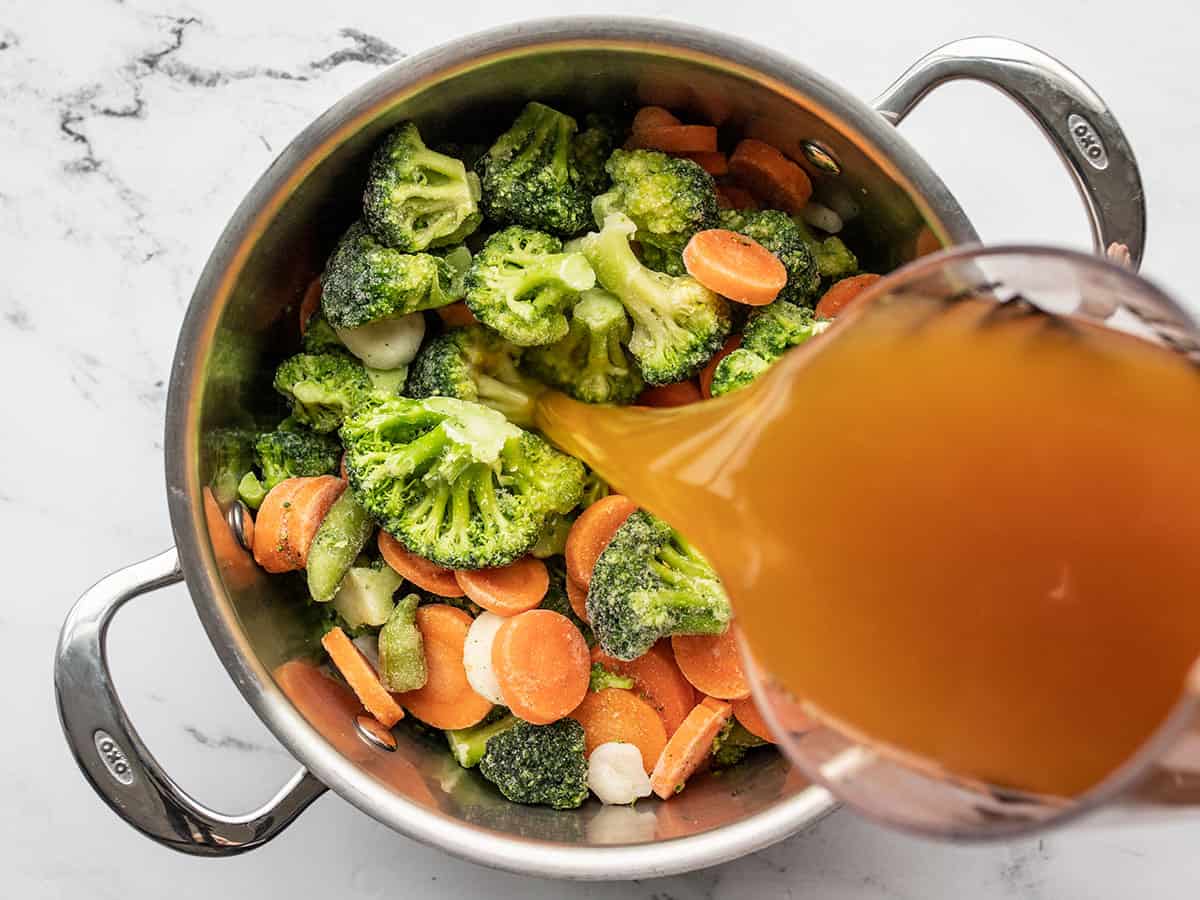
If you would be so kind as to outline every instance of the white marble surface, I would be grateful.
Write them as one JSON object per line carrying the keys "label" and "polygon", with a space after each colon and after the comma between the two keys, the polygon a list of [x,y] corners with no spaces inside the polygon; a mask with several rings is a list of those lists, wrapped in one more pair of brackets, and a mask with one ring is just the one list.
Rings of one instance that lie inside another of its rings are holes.
{"label": "white marble surface", "polygon": [[[232,861],[206,862],[174,855],[133,834],[93,796],[65,751],[53,709],[50,663],[57,628],[74,596],[100,575],[170,544],[160,462],[164,390],[177,330],[191,287],[221,227],[246,189],[284,144],[325,106],[393,60],[472,29],[517,18],[570,11],[572,4],[534,0],[428,4],[428,12],[408,13],[411,3],[181,2],[174,0],[0,0],[0,383],[5,384],[0,499],[7,590],[0,611],[6,728],[0,747],[0,829],[6,898],[175,898],[316,896],[632,897],[998,898],[1191,898],[1200,883],[1200,821],[1114,831],[1076,830],[1006,845],[954,848],[887,833],[843,813],[769,851],[703,873],[634,885],[568,885],[492,873],[406,841],[328,795],[273,845]],[[793,3],[600,2],[587,8],[687,18],[794,54],[865,97],[877,91],[919,54],[942,41],[971,33],[1008,33],[1055,51],[1092,81],[1121,117],[1144,166],[1152,218],[1146,272],[1196,298],[1194,210],[1200,207],[1194,159],[1200,136],[1200,65],[1194,47],[1200,14],[1181,3],[1143,0],[1125,18],[1083,0],[1009,0],[988,10],[955,0],[912,0],[897,4],[812,4],[813,17],[790,11]],[[133,604],[114,627],[111,654],[119,685],[148,744],[183,785],[219,808],[245,808],[268,797],[293,764],[249,711],[217,662],[181,589]],[[1084,245],[1087,233],[1072,188],[1033,126],[1001,98],[978,87],[954,85],[937,94],[903,128],[948,180],[987,239],[1019,238]]]}

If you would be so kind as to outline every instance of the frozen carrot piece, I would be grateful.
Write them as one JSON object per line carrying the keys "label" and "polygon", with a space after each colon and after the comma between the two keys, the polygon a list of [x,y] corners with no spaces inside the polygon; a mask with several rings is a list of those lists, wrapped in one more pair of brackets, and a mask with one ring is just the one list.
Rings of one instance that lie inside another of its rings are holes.
{"label": "frozen carrot piece", "polygon": [[706,696],[702,701],[693,708],[684,721],[668,741],[651,774],[651,786],[655,794],[665,800],[682,790],[686,781],[709,756],[714,740],[733,712],[729,703]]}

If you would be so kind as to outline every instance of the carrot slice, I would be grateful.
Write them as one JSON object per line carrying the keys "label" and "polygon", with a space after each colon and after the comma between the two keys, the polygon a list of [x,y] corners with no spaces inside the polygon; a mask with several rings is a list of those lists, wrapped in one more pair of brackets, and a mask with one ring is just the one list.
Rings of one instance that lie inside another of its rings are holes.
{"label": "carrot slice", "polygon": [[646,127],[639,131],[635,131],[625,146],[629,147],[656,150],[669,153],[684,153],[688,152],[715,153],[717,149],[717,127],[706,125],[684,125],[678,124]]}
{"label": "carrot slice", "polygon": [[478,320],[462,300],[436,309],[436,312],[447,327],[461,327],[478,324]]}
{"label": "carrot slice", "polygon": [[865,290],[876,282],[880,280],[881,276],[877,274],[866,273],[841,279],[830,286],[818,301],[815,311],[818,317],[832,318],[837,316]]}
{"label": "carrot slice", "polygon": [[634,402],[638,405],[657,408],[668,408],[688,405],[701,400],[702,396],[699,388],[695,382],[690,380],[670,384],[651,387],[644,390]]}
{"label": "carrot slice", "polygon": [[424,558],[410,552],[398,541],[385,531],[380,531],[378,539],[378,547],[385,561],[391,568],[411,582],[421,588],[442,597],[460,597],[465,594],[455,577],[454,570],[439,566]]}
{"label": "carrot slice", "polygon": [[750,237],[724,229],[709,229],[695,233],[683,250],[683,261],[688,273],[710,289],[732,300],[752,306],[766,305],[774,300],[787,283],[787,271],[779,258]]}
{"label": "carrot slice", "polygon": [[668,110],[660,106],[646,106],[639,109],[632,120],[631,129],[633,133],[637,134],[651,128],[667,126],[676,126],[681,124],[680,120]]}
{"label": "carrot slice", "polygon": [[660,716],[668,738],[676,731],[697,701],[695,692],[691,684],[684,676],[676,663],[669,641],[664,639],[656,643],[648,652],[633,660],[623,661],[607,655],[597,645],[592,652],[592,661],[599,663],[610,671],[634,680],[634,691],[652,706]]}
{"label": "carrot slice", "polygon": [[812,185],[808,175],[802,168],[771,145],[759,140],[748,138],[741,141],[730,158],[730,169],[732,176],[756,196],[767,202],[771,206],[798,216],[811,197]]}
{"label": "carrot slice", "polygon": [[742,699],[750,695],[750,688],[743,669],[735,629],[731,627],[722,635],[676,635],[670,638],[676,662],[685,677],[701,693],[721,699]]}
{"label": "carrot slice", "polygon": [[310,283],[303,296],[299,309],[299,326],[301,335],[305,334],[310,320],[319,308],[322,295],[322,286],[319,276]]}
{"label": "carrot slice", "polygon": [[596,692],[588,691],[582,702],[570,715],[583,726],[585,738],[585,754],[589,756],[596,747],[606,742],[621,742],[633,744],[639,749],[647,775],[651,772],[667,742],[667,736],[662,720],[652,706],[629,690],[611,688]]}
{"label": "carrot slice", "polygon": [[693,708],[684,721],[668,741],[651,774],[651,786],[654,793],[662,799],[668,799],[681,790],[688,779],[709,755],[714,740],[733,712],[729,703],[706,696],[702,701]]}
{"label": "carrot slice", "polygon": [[492,703],[475,692],[470,685],[463,662],[464,647],[468,631],[473,620],[467,612],[445,604],[433,604],[419,607],[416,613],[416,624],[422,635],[428,679],[423,687],[396,695],[401,705],[422,721],[436,728],[450,730],[469,727],[481,721],[492,710]]}
{"label": "carrot slice", "polygon": [[260,507],[254,531],[254,557],[261,567],[272,574],[297,570],[305,566],[309,549],[316,531],[332,503],[337,499],[345,488],[345,482],[333,476],[287,478],[269,492]]}
{"label": "carrot slice", "polygon": [[768,726],[753,697],[749,697],[732,702],[732,713],[739,723],[758,738],[773,743],[777,743],[774,738]]}
{"label": "carrot slice", "polygon": [[747,210],[758,210],[758,205],[753,195],[748,191],[736,185],[727,184],[718,186],[716,190],[719,206],[724,209]]}
{"label": "carrot slice", "polygon": [[727,175],[729,171],[728,159],[724,153],[718,152],[682,152],[674,154],[697,163],[710,174],[716,177]]}
{"label": "carrot slice", "polygon": [[577,582],[568,575],[566,582],[566,590],[569,602],[573,611],[583,621],[590,624],[590,619],[587,614],[586,606],[587,588]]}
{"label": "carrot slice", "polygon": [[384,727],[391,728],[404,717],[404,711],[393,695],[384,687],[374,669],[358,649],[339,627],[334,627],[322,637],[322,645],[338,670],[367,710]]}
{"label": "carrot slice", "polygon": [[455,571],[454,576],[458,584],[467,597],[482,608],[502,616],[511,616],[535,608],[546,595],[549,585],[548,570],[542,561],[532,556],[525,556],[506,566],[488,569]]}
{"label": "carrot slice", "polygon": [[590,585],[592,571],[597,560],[619,527],[637,508],[636,504],[620,494],[610,494],[585,509],[576,520],[568,533],[564,552],[568,577],[586,590]]}
{"label": "carrot slice", "polygon": [[739,334],[729,336],[724,344],[702,369],[699,375],[699,381],[701,393],[704,399],[712,399],[711,386],[717,364],[726,356],[741,345],[743,337]]}
{"label": "carrot slice", "polygon": [[534,609],[507,619],[495,635],[492,651],[493,669],[506,704],[516,716],[533,724],[548,724],[569,715],[581,702],[588,690],[590,675],[590,657],[586,643],[578,628],[566,617],[550,610]]}

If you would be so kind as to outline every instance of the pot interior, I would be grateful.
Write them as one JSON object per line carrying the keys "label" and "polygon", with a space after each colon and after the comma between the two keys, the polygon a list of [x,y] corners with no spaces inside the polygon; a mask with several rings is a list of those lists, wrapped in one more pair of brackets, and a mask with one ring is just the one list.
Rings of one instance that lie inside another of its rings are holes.
{"label": "pot interior", "polygon": [[[924,203],[879,143],[878,132],[888,128],[871,113],[801,69],[788,69],[786,82],[751,70],[751,53],[742,64],[697,47],[612,39],[541,41],[462,62],[472,45],[399,65],[325,115],[283,153],[230,226],[192,303],[208,318],[186,325],[177,366],[191,366],[192,380],[181,388],[189,424],[180,431],[190,470],[182,477],[193,499],[216,468],[214,433],[220,428],[261,426],[278,420],[285,410],[270,384],[274,365],[298,347],[297,306],[342,231],[358,216],[368,154],[388,127],[413,119],[430,145],[447,139],[491,141],[527,99],[538,99],[577,114],[595,108],[629,111],[646,102],[670,106],[691,122],[720,122],[724,135],[760,136],[802,161],[802,141],[818,141],[841,166],[841,175],[815,174],[817,199],[862,209],[843,234],[868,271],[885,271],[915,256]],[[693,835],[754,816],[813,789],[775,753],[759,753],[735,770],[696,778],[670,803],[639,802],[635,809],[604,808],[594,801],[575,813],[510,805],[474,772],[458,769],[440,739],[400,726],[394,754],[374,749],[356,734],[351,714],[333,697],[292,684],[285,693],[330,744],[381,785],[414,803],[488,833],[581,845],[631,844]],[[223,519],[210,503],[206,522],[213,562],[211,591],[192,584],[198,607],[227,663],[234,654],[248,655],[269,673],[288,660],[315,656],[315,633],[302,577],[266,577],[233,542]],[[946,236],[947,227],[929,217],[932,232]]]}

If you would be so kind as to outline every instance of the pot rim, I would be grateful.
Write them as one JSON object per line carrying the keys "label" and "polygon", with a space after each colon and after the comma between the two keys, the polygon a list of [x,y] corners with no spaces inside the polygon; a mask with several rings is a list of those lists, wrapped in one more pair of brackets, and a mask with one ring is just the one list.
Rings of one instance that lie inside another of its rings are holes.
{"label": "pot rim", "polygon": [[953,244],[979,240],[961,208],[939,178],[893,126],[867,104],[785,56],[743,40],[696,27],[651,18],[579,16],[532,20],[468,35],[400,61],[336,102],[290,142],[243,199],[216,243],[189,302],[175,352],[166,407],[164,454],[170,519],[192,602],[218,656],[247,702],[287,750],[325,784],[367,814],[404,835],[474,862],[527,875],[581,879],[625,879],[675,874],[728,861],[780,841],[833,811],[838,805],[824,789],[813,786],[764,811],[696,835],[642,844],[585,847],[498,836],[386,791],[333,748],[294,709],[250,647],[224,591],[205,531],[194,434],[199,428],[202,374],[196,363],[213,340],[220,312],[255,242],[293,191],[334,148],[400,99],[461,70],[493,58],[551,46],[652,49],[747,75],[813,110],[851,138],[906,192],[938,236]]}

